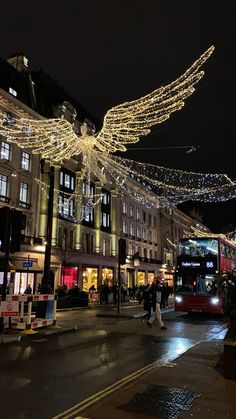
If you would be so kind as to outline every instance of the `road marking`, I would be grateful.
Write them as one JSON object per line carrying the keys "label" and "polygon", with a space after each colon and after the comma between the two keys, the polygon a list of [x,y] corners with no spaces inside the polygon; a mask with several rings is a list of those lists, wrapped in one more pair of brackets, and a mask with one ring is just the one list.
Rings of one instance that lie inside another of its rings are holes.
{"label": "road marking", "polygon": [[82,401],[70,408],[58,415],[51,419],[70,419],[74,418],[78,419],[80,417],[74,416],[92,405],[102,399],[131,382],[145,374],[153,369],[157,368],[166,363],[166,359],[161,359],[150,364],[125,377],[117,382],[98,392],[86,399]]}

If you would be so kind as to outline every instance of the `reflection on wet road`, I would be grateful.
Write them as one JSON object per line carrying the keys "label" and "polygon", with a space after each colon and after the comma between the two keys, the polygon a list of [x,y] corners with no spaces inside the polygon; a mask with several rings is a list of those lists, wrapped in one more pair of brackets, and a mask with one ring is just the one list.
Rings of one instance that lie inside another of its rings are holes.
{"label": "reflection on wet road", "polygon": [[1,419],[50,418],[129,375],[153,363],[157,367],[172,361],[199,341],[207,339],[217,339],[223,336],[226,325],[224,321],[216,319],[209,322],[189,320],[190,322],[181,321],[181,316],[176,322],[173,313],[165,313],[165,319],[168,327],[167,331],[162,331],[155,324],[151,330],[140,320],[126,320],[106,318],[96,318],[95,311],[87,310],[82,313],[69,313],[61,315],[61,321],[68,325],[72,314],[72,320],[79,324],[79,331],[71,333],[50,336],[45,339],[40,339],[35,335],[20,343],[11,344],[0,347],[0,362],[1,366],[0,385],[2,398],[1,413]]}

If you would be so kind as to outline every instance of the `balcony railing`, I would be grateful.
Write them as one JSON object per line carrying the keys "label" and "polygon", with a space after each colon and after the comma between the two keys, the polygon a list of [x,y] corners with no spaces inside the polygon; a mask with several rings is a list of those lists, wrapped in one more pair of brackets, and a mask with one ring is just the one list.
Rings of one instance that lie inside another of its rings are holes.
{"label": "balcony railing", "polygon": [[21,244],[31,245],[32,246],[37,244],[38,245],[42,245],[43,243],[43,239],[41,238],[31,236],[21,235]]}

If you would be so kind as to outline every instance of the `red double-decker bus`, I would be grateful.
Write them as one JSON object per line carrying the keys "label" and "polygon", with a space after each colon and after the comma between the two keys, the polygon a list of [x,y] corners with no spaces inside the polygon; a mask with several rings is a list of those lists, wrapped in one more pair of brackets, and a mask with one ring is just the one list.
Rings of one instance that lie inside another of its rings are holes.
{"label": "red double-decker bus", "polygon": [[[175,311],[198,312],[217,314],[223,314],[223,306],[226,301],[228,286],[228,274],[236,275],[235,271],[236,263],[236,247],[226,240],[220,237],[193,237],[179,240],[178,251],[177,264],[175,276]],[[219,277],[221,277],[221,285],[219,285]]]}

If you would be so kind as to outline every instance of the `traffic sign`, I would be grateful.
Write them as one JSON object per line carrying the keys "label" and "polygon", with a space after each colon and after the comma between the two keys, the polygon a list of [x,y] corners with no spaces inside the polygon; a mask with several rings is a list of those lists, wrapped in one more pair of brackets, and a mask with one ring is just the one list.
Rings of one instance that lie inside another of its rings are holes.
{"label": "traffic sign", "polygon": [[29,268],[33,266],[33,262],[31,261],[27,261],[23,262],[23,267],[25,268]]}
{"label": "traffic sign", "polygon": [[17,301],[12,301],[10,302],[6,301],[2,301],[1,304],[1,316],[7,317],[11,317],[14,316],[14,317],[19,315],[19,302]]}

